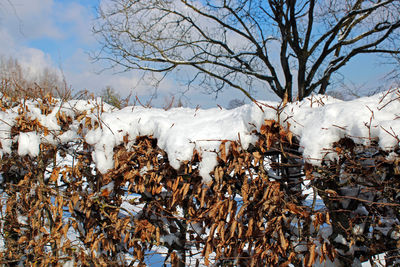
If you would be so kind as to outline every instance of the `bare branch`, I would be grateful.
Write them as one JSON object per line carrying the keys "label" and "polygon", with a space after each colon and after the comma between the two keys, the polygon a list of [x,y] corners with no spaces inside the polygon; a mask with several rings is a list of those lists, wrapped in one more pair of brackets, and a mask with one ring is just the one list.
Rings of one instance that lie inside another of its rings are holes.
{"label": "bare branch", "polygon": [[[265,1],[243,0],[234,1],[214,0],[199,1],[195,0],[167,1],[148,0],[144,1],[120,0],[111,0],[111,4],[102,6],[94,31],[104,48],[94,59],[105,59],[117,66],[122,66],[125,70],[136,69],[154,72],[176,73],[178,66],[186,67],[195,79],[188,78],[188,85],[194,85],[198,82],[215,92],[228,88],[238,89],[247,96],[251,96],[253,81],[267,84],[272,91],[282,99],[287,95],[290,100],[301,99],[315,91],[325,92],[332,75],[358,54],[377,53],[381,54],[398,53],[387,40],[398,31],[400,21],[398,12],[400,4],[398,0],[379,1],[375,3],[364,0],[335,0],[335,10],[331,7],[325,8],[326,3],[314,0],[294,1],[271,0]],[[211,77],[206,84],[196,78],[207,76]],[[297,96],[292,94],[297,91]]]}

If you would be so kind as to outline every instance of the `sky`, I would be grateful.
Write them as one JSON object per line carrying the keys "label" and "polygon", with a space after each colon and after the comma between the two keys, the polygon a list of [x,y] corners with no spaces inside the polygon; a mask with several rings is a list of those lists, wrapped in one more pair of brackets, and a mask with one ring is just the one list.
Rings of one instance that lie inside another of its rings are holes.
{"label": "sky", "polygon": [[[153,90],[151,86],[139,82],[141,77],[139,73],[133,71],[121,73],[116,70],[108,70],[108,62],[93,62],[88,56],[101,48],[92,33],[92,27],[96,14],[96,8],[99,4],[99,0],[0,0],[0,56],[17,58],[21,64],[33,73],[40,72],[40,70],[47,67],[62,70],[67,82],[74,91],[86,89],[97,94],[107,86],[111,86],[123,97],[131,93],[145,102]],[[345,81],[353,87],[363,86],[366,92],[379,83],[388,69],[375,63],[377,61],[369,56],[356,58],[343,69]],[[228,90],[218,95],[210,95],[198,90],[192,90],[185,94],[182,101],[189,106],[214,107],[218,104],[226,107],[230,100],[237,98],[242,100],[246,98],[238,91]],[[179,87],[174,77],[170,76],[159,87],[157,97],[153,102],[154,105],[162,106],[166,98],[173,96],[179,98],[183,89]],[[265,100],[278,100],[270,93],[258,92],[255,98]]]}

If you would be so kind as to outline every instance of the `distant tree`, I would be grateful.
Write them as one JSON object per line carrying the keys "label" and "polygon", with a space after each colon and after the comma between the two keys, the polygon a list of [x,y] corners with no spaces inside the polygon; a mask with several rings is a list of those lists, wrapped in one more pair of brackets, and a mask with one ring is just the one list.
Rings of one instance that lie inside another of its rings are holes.
{"label": "distant tree", "polygon": [[237,107],[239,107],[245,104],[244,100],[242,100],[235,98],[236,99],[232,99],[229,103],[227,109],[233,109]]}
{"label": "distant tree", "polygon": [[41,70],[36,74],[29,73],[29,70],[23,67],[18,60],[12,57],[8,57],[0,56],[0,92],[7,94],[9,96],[18,98],[29,97],[42,97],[49,93],[60,98],[69,98],[71,93],[70,87],[68,88],[65,78],[56,70],[47,67]]}
{"label": "distant tree", "polygon": [[184,107],[185,105],[180,96],[177,100],[174,95],[171,95],[164,98],[164,102],[163,109],[168,110],[172,108],[179,107]]}
{"label": "distant tree", "polygon": [[398,32],[400,25],[400,0],[370,1],[364,0],[298,1],[268,0],[270,1],[242,0],[231,1],[211,0],[200,1],[196,0],[167,1],[151,0],[144,1],[134,0],[111,0],[99,8],[99,16],[94,31],[103,46],[96,59],[106,59],[116,66],[121,66],[127,71],[134,69],[162,73],[169,73],[182,67],[191,67],[192,75],[187,84],[202,84],[216,93],[226,87],[240,90],[248,97],[252,99],[252,87],[263,85],[270,89],[281,98],[290,101],[303,98],[314,92],[325,94],[334,74],[358,54],[396,54],[400,51],[389,44],[388,39]]}
{"label": "distant tree", "polygon": [[106,88],[105,88],[101,91],[100,96],[104,102],[118,108],[121,108],[123,105],[123,100],[120,95],[116,92],[114,88],[110,86],[106,86]]}
{"label": "distant tree", "polygon": [[338,91],[328,91],[326,94],[340,100],[345,100],[345,97],[343,93]]}

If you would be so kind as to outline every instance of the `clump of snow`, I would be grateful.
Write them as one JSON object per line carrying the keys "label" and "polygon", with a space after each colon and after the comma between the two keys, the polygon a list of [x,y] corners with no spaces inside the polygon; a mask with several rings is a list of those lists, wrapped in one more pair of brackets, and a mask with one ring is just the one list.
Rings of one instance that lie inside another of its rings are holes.
{"label": "clump of snow", "polygon": [[[50,114],[44,115],[33,101],[28,102],[27,117],[35,119],[52,134],[36,133],[20,133],[17,140],[11,138],[11,128],[15,123],[17,108],[0,111],[0,156],[11,151],[12,143],[18,141],[18,154],[37,156],[40,142],[46,142],[54,144],[61,144],[80,139],[84,140],[93,147],[93,158],[99,171],[104,173],[113,168],[113,148],[123,143],[125,135],[132,142],[137,136],[150,135],[157,139],[159,147],[167,152],[171,166],[178,169],[183,161],[191,160],[194,149],[202,155],[202,161],[199,165],[199,173],[207,183],[211,178],[209,174],[217,164],[217,155],[222,140],[239,141],[244,149],[256,142],[257,138],[252,132],[259,129],[265,120],[276,120],[289,129],[299,139],[305,159],[312,164],[320,165],[323,159],[334,159],[337,155],[331,150],[334,143],[344,137],[352,138],[356,143],[368,145],[373,140],[378,140],[381,148],[390,151],[399,145],[400,121],[400,90],[392,91],[345,102],[326,96],[312,96],[299,102],[289,103],[284,106],[277,102],[261,102],[242,106],[232,110],[227,110],[218,108],[206,109],[175,108],[167,110],[134,106],[118,110],[104,103],[99,99],[90,101],[76,100],[56,102]],[[62,113],[73,119],[68,129],[62,129],[57,120],[57,115]],[[99,127],[81,127],[85,120],[77,120],[78,115],[83,113],[92,122],[98,122]],[[391,158],[399,156],[391,153]]]}
{"label": "clump of snow", "polygon": [[338,234],[334,240],[335,242],[345,245],[349,244],[348,243],[348,241],[342,236],[344,235]]}
{"label": "clump of snow", "polygon": [[29,155],[33,157],[37,156],[39,154],[40,138],[35,132],[29,132],[25,133],[21,133],[19,134],[18,143],[18,154],[21,156]]}
{"label": "clump of snow", "polygon": [[352,233],[355,235],[362,235],[364,231],[365,225],[365,223],[360,223],[362,224],[357,224],[353,226]]}
{"label": "clump of snow", "polygon": [[170,245],[175,244],[173,243],[178,243],[178,237],[174,234],[167,234],[169,235],[165,235],[161,237],[160,236],[160,241],[163,242],[165,242],[169,244]]}
{"label": "clump of snow", "polygon": [[390,162],[394,162],[397,158],[398,160],[399,155],[398,154],[394,152],[390,152],[386,157],[386,160]]}
{"label": "clump of snow", "polygon": [[15,124],[15,118],[17,115],[17,113],[12,111],[13,110],[5,110],[7,111],[0,112],[0,145],[1,143],[0,156],[2,157],[4,152],[8,154],[12,152],[11,151],[12,140],[10,135],[12,126]]}
{"label": "clump of snow", "polygon": [[[345,101],[333,100],[329,98],[323,98],[319,96],[308,98],[300,102],[293,103],[288,105],[284,112],[286,119],[294,126],[290,129],[300,137],[300,144],[303,148],[303,154],[309,162],[318,165],[320,164],[322,158],[335,159],[335,154],[328,152],[333,143],[344,137],[352,138],[357,143],[368,145],[374,139],[378,138],[380,147],[386,150],[390,150],[397,146],[399,141],[398,136],[400,132],[400,120],[399,116],[400,104],[400,95],[399,90],[393,90],[389,92],[380,93],[370,97],[365,97],[350,101]],[[313,102],[314,98],[319,98],[319,106],[315,106]]]}
{"label": "clump of snow", "polygon": [[114,181],[112,181],[106,185],[102,186],[100,190],[100,192],[102,192],[106,190],[109,192],[112,192],[114,188]]}
{"label": "clump of snow", "polygon": [[390,235],[391,238],[396,240],[400,239],[400,232],[398,231],[392,231]]}

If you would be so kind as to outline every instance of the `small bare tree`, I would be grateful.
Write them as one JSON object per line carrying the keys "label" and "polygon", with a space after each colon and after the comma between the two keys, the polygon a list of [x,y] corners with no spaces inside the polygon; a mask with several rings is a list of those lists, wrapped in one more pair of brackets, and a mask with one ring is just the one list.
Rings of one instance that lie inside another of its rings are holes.
{"label": "small bare tree", "polygon": [[170,0],[111,0],[101,5],[98,12],[99,16],[94,30],[103,46],[96,59],[105,59],[117,66],[122,66],[127,71],[135,69],[153,72],[169,73],[187,66],[191,75],[188,81],[189,85],[201,84],[216,92],[226,87],[238,89],[252,100],[252,88],[263,86],[270,89],[281,98],[290,101],[304,98],[313,92],[325,93],[333,74],[357,55],[371,53],[392,54],[400,52],[388,45],[387,39],[397,32],[400,25],[400,0],[373,1],[361,0],[308,1],[258,0],[207,0],[203,1],[189,0],[174,1]]}

